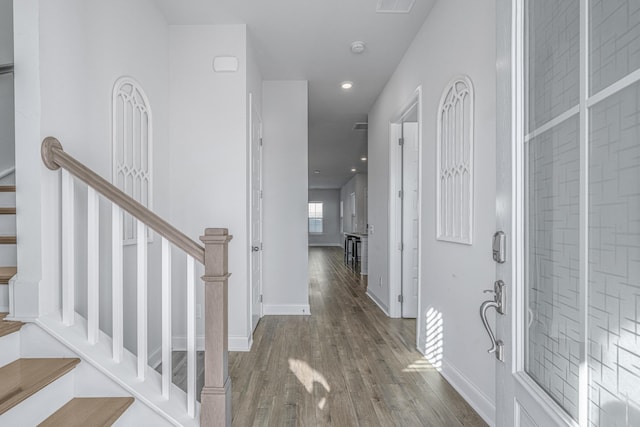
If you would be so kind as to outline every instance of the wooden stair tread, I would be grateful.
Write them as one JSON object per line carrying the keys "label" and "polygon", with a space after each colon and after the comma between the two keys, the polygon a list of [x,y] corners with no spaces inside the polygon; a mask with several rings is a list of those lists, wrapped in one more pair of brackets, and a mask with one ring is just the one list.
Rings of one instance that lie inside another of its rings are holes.
{"label": "wooden stair tread", "polygon": [[71,400],[39,425],[37,427],[82,427],[86,426],[99,427],[103,427],[111,426],[126,410],[135,400],[131,397],[112,397],[110,398],[75,398]]}
{"label": "wooden stair tread", "polygon": [[17,268],[15,267],[0,267],[0,285],[4,284],[8,284],[9,280],[17,273]]}
{"label": "wooden stair tread", "polygon": [[16,186],[14,185],[0,185],[0,192],[16,192]]}
{"label": "wooden stair tread", "polygon": [[7,313],[0,313],[0,337],[5,336],[18,331],[23,326],[24,322],[14,321],[7,321],[3,319],[9,314]]}
{"label": "wooden stair tread", "polygon": [[17,239],[16,236],[0,236],[0,244],[15,244],[17,243]]}
{"label": "wooden stair tread", "polygon": [[16,214],[16,208],[14,207],[0,207],[0,215],[5,215]]}
{"label": "wooden stair tread", "polygon": [[62,376],[74,368],[81,360],[77,358],[35,358],[33,359],[19,359],[0,368],[0,415],[4,413]]}

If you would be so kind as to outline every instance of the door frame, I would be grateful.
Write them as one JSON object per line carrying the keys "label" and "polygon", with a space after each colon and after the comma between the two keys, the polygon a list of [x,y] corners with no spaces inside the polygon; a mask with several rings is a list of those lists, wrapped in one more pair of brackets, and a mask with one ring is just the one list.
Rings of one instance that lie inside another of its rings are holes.
{"label": "door frame", "polygon": [[[262,139],[262,120],[260,114],[255,105],[253,94],[249,92],[249,179],[248,183],[249,197],[248,251],[249,261],[249,298],[248,323],[251,337],[254,331],[253,324],[254,309],[253,304],[254,299],[253,290],[253,254],[252,249],[254,237],[252,232],[253,216],[252,192],[253,180],[253,171],[252,164],[254,154],[253,145],[253,132],[254,120],[256,116],[260,123],[260,133],[259,138]],[[262,294],[263,288],[263,271],[262,267],[263,261],[263,252],[261,248],[258,254],[260,258],[261,267],[260,272],[260,294]],[[260,301],[258,317],[261,318],[264,316],[264,304]],[[262,245],[263,235],[263,218],[261,220],[261,233],[260,240]],[[262,164],[263,150],[260,150],[261,175],[262,173]],[[263,201],[261,197],[260,202],[261,206],[260,210],[262,218],[263,217],[262,210]],[[261,188],[263,185],[263,177],[261,177]]]}
{"label": "door frame", "polygon": [[[524,213],[524,104],[525,94],[524,67],[525,63],[524,48],[524,0],[496,0],[497,95],[496,100],[497,125],[496,132],[496,162],[497,168],[496,191],[496,230],[503,230],[507,235],[507,263],[496,265],[496,280],[502,280],[506,283],[507,303],[507,316],[496,316],[496,338],[504,340],[504,363],[496,361],[496,426],[520,426],[520,418],[527,418],[540,426],[579,426],[524,370],[526,301],[524,283],[524,262],[523,258],[525,241]],[[581,10],[581,22],[585,22],[585,11]],[[580,419],[584,420],[584,408],[580,408]],[[533,418],[526,408],[534,411]],[[581,383],[580,389],[586,385]]]}
{"label": "door frame", "polygon": [[421,330],[420,314],[421,298],[422,268],[421,256],[422,252],[422,232],[423,228],[422,201],[422,179],[423,175],[422,148],[423,123],[422,116],[422,87],[420,84],[415,90],[399,111],[389,122],[389,212],[389,317],[394,318],[402,318],[402,307],[397,297],[402,293],[402,284],[400,280],[402,266],[400,244],[402,237],[401,229],[398,225],[402,215],[401,202],[398,196],[401,186],[402,179],[401,175],[402,169],[400,164],[401,156],[401,148],[398,143],[401,132],[402,121],[413,108],[417,107],[418,137],[418,234],[418,313],[416,329],[416,346],[418,346],[418,340]]}

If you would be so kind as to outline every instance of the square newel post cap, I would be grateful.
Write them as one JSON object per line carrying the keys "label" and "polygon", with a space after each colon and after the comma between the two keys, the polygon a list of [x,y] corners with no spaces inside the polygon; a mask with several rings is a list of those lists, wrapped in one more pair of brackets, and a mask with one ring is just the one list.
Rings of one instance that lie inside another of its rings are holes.
{"label": "square newel post cap", "polygon": [[234,237],[228,233],[228,229],[224,228],[207,228],[204,235],[200,236],[200,239],[204,244],[211,243],[209,244],[224,243],[228,242]]}

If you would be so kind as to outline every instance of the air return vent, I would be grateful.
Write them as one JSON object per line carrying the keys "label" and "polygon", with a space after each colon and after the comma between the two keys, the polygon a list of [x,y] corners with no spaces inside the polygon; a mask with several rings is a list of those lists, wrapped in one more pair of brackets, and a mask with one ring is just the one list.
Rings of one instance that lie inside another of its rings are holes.
{"label": "air return vent", "polygon": [[355,131],[367,131],[368,129],[368,123],[366,122],[356,122],[353,127],[352,130]]}
{"label": "air return vent", "polygon": [[411,10],[416,0],[378,0],[376,10],[377,13],[409,13]]}

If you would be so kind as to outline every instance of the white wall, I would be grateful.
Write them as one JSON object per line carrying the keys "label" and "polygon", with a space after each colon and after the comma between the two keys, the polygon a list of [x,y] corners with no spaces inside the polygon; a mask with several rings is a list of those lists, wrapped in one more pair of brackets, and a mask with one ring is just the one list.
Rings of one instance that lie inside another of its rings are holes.
{"label": "white wall", "polygon": [[[0,173],[14,166],[15,164],[14,121],[13,74],[0,75]],[[0,65],[13,63],[13,19],[12,0],[0,0]]]}
{"label": "white wall", "polygon": [[310,189],[308,195],[308,202],[319,202],[323,203],[323,233],[309,233],[309,246],[342,246],[342,236],[340,230],[340,190],[336,189]]}
{"label": "white wall", "polygon": [[[495,60],[495,2],[491,0],[479,2],[451,0],[437,2],[406,54],[369,114],[369,223],[376,228],[369,238],[369,293],[383,305],[390,306],[388,249],[389,162],[389,123],[412,97],[417,87],[422,84],[423,101],[422,118],[423,123],[422,148],[423,179],[422,184],[422,250],[421,259],[422,279],[419,323],[424,324],[427,310],[434,310],[442,316],[443,338],[440,343],[442,352],[442,373],[465,397],[486,420],[494,419],[494,356],[487,354],[488,338],[478,316],[479,305],[488,297],[481,290],[491,288],[495,275],[495,267],[491,259],[491,238],[495,225],[495,95],[496,83]],[[476,89],[475,156],[475,219],[474,244],[470,246],[435,241],[436,155],[436,111],[444,86],[459,73],[469,75]],[[419,338],[420,351],[426,352],[424,329]]]}
{"label": "white wall", "polygon": [[263,294],[265,314],[309,314],[308,287],[308,239],[307,226],[308,208],[307,204],[308,194],[308,85],[306,81],[264,81],[263,86],[263,98],[264,214]]}
{"label": "white wall", "polygon": [[[352,178],[342,187],[340,191],[344,209],[343,210],[343,230],[347,232],[366,233],[367,229],[368,205],[367,207],[368,178],[368,174],[357,174]],[[355,213],[353,209],[351,194],[355,192]]]}
{"label": "white wall", "polygon": [[13,0],[0,0],[0,65],[10,64],[13,63],[13,5],[12,7]]}
{"label": "white wall", "polygon": [[[171,181],[169,186],[171,197],[171,218],[174,225],[196,240],[207,227],[228,228],[233,237],[229,245],[229,270],[232,275],[229,280],[229,344],[231,349],[247,349],[251,336],[248,310],[249,274],[248,214],[249,200],[247,195],[248,177],[248,99],[247,82],[255,89],[260,73],[247,75],[246,25],[221,25],[217,26],[171,26],[170,32],[171,168]],[[232,55],[238,58],[240,69],[236,72],[215,73],[212,67],[214,57]],[[174,318],[174,334],[181,335],[185,330],[185,317]],[[183,288],[177,287],[173,297],[183,305],[185,296]],[[180,284],[184,265],[179,263],[174,270],[174,277]]]}
{"label": "white wall", "polygon": [[[145,0],[132,3],[122,0],[108,2],[79,0],[61,0],[54,2],[40,2],[40,95],[42,112],[40,138],[34,141],[18,141],[18,144],[36,144],[38,148],[42,138],[49,135],[57,137],[66,151],[107,179],[111,180],[111,98],[114,82],[123,75],[131,76],[140,83],[148,95],[154,119],[154,203],[153,210],[162,217],[169,218],[169,199],[166,189],[169,184],[169,90],[168,53],[169,29],[164,17],[157,9],[153,1]],[[43,283],[46,288],[51,276],[59,278],[59,270],[52,253],[59,253],[56,247],[58,223],[54,213],[59,212],[56,173],[43,170],[43,212],[53,212],[52,219],[44,217],[43,240],[50,247],[43,261]],[[110,250],[110,206],[102,202],[100,236],[101,328],[107,332],[111,331],[110,303],[111,299]],[[159,267],[160,243],[158,238],[149,247],[149,344],[151,349],[158,347],[160,334],[159,326],[160,316]],[[134,245],[125,248],[125,322],[135,322]],[[76,239],[77,271],[77,303],[84,307],[86,271],[83,264],[86,248],[85,240],[79,233]],[[125,328],[125,346],[135,350],[135,328]],[[76,211],[79,230],[86,222],[85,208]],[[86,198],[86,191],[79,188],[75,195],[81,204]],[[41,163],[39,156],[31,159],[35,166]],[[33,171],[26,169],[18,171],[19,176]]]}

